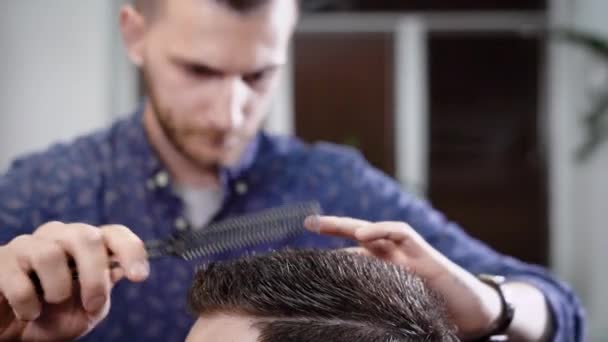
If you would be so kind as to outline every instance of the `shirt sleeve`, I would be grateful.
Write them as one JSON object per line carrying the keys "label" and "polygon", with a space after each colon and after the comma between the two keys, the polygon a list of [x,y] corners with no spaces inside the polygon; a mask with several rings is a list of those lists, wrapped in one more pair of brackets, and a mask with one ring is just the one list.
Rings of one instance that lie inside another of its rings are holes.
{"label": "shirt sleeve", "polygon": [[398,183],[369,165],[358,153],[351,151],[335,151],[336,147],[330,147],[332,151],[314,161],[315,165],[332,165],[332,182],[337,182],[337,188],[341,189],[331,202],[341,203],[335,214],[355,217],[373,221],[398,221],[408,223],[435,248],[450,259],[473,274],[485,273],[504,275],[509,279],[525,282],[536,287],[544,293],[552,312],[555,330],[553,337],[553,341],[585,341],[584,313],[580,302],[571,289],[553,277],[542,267],[531,265],[496,252],[480,241],[466,234],[462,228],[447,219],[427,202],[402,189]]}
{"label": "shirt sleeve", "polygon": [[3,245],[11,241],[16,236],[30,233],[44,221],[45,213],[40,208],[40,199],[44,196],[40,191],[40,175],[31,167],[18,163],[14,163],[11,167],[4,175],[0,176],[0,245]]}
{"label": "shirt sleeve", "polygon": [[98,217],[98,191],[100,182],[95,161],[96,155],[91,143],[83,141],[70,147],[63,145],[56,145],[41,153],[33,154],[17,160],[13,163],[6,173],[0,176],[0,245],[6,244],[19,235],[30,234],[37,228],[45,223],[52,221],[94,223]]}

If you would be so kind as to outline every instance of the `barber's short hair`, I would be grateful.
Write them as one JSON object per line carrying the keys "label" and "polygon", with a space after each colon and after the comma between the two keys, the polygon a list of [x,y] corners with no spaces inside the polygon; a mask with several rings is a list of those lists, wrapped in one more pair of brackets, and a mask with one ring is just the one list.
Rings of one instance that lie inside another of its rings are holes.
{"label": "barber's short hair", "polygon": [[259,342],[312,342],[322,341],[345,342],[401,342],[422,341],[431,342],[458,341],[453,327],[448,321],[444,304],[425,284],[421,279],[403,268],[377,259],[343,251],[327,251],[304,250],[300,251],[285,251],[269,255],[245,258],[227,262],[214,263],[198,272],[189,294],[189,306],[196,315],[206,315],[218,313],[228,314],[233,313],[251,316],[260,332]]}

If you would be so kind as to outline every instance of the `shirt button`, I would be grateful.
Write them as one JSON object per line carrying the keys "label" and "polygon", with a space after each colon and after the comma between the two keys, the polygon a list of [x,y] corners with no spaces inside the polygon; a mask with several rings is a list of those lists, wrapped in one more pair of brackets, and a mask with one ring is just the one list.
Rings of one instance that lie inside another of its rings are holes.
{"label": "shirt button", "polygon": [[241,181],[240,181],[236,183],[235,188],[236,193],[240,195],[245,195],[248,191],[248,186],[245,182]]}
{"label": "shirt button", "polygon": [[169,183],[169,178],[167,173],[163,171],[164,172],[159,172],[155,177],[155,183],[158,187],[162,188],[166,187]]}
{"label": "shirt button", "polygon": [[175,223],[175,227],[178,231],[183,232],[187,230],[188,228],[188,222],[182,217],[180,217],[176,219]]}
{"label": "shirt button", "polygon": [[156,185],[153,179],[148,179],[146,183],[146,188],[151,191],[155,190],[156,189]]}

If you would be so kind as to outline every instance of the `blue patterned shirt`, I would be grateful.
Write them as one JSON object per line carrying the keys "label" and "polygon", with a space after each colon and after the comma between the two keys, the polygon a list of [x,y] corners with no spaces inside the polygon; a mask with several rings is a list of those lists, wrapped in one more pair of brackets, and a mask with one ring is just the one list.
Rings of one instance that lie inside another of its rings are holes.
{"label": "blue patterned shirt", "polygon": [[[499,254],[469,236],[422,200],[402,190],[399,184],[372,167],[354,150],[329,144],[307,145],[294,138],[271,136],[261,133],[250,146],[238,166],[221,171],[221,181],[225,195],[221,209],[214,220],[289,203],[314,199],[319,201],[326,214],[355,217],[373,221],[401,221],[409,223],[433,246],[456,263],[473,273],[501,274],[533,284],[544,292],[552,310],[556,328],[555,341],[584,341],[584,322],[582,309],[577,299],[569,289],[551,277],[542,269]],[[135,115],[117,122],[108,129],[78,139],[71,143],[52,146],[47,151],[17,160],[0,180],[0,244],[5,244],[17,235],[31,233],[33,229],[48,221],[79,222],[97,226],[107,224],[122,224],[128,226],[142,239],[159,239],[189,227],[184,217],[184,205],[172,189],[171,179],[148,142],[140,110]],[[167,259],[152,262],[150,280],[140,284],[120,282],[112,292],[112,308],[108,316],[84,341],[184,341],[194,319],[186,309],[186,294],[193,276],[193,264],[177,259]],[[255,252],[288,245],[294,247],[337,248],[346,246],[351,242],[307,233],[294,239],[276,244],[255,247]],[[234,258],[247,251],[240,250],[220,255],[217,259]]]}

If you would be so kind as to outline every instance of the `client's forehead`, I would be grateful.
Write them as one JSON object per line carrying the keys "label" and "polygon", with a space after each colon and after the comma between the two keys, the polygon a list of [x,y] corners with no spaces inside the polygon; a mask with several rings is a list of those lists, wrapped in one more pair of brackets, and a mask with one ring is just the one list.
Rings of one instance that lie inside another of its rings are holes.
{"label": "client's forehead", "polygon": [[192,328],[186,342],[210,342],[214,341],[237,342],[257,342],[259,335],[259,331],[253,327],[254,321],[251,317],[234,314],[214,314],[212,315],[204,315],[200,316]]}

